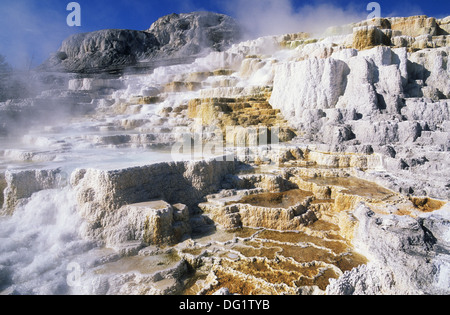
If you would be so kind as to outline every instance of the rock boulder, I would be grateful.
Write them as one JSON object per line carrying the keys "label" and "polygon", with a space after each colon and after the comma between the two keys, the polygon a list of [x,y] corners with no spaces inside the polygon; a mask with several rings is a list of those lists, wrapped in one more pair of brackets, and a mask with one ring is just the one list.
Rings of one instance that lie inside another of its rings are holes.
{"label": "rock boulder", "polygon": [[140,62],[178,58],[182,61],[189,57],[198,56],[204,52],[224,50],[240,38],[240,28],[236,21],[225,15],[208,12],[194,12],[186,14],[173,14],[160,18],[146,31],[111,29],[73,35],[64,41],[59,50],[39,68],[46,70],[53,69],[71,72],[101,72],[108,69],[123,69],[129,66],[133,66]]}

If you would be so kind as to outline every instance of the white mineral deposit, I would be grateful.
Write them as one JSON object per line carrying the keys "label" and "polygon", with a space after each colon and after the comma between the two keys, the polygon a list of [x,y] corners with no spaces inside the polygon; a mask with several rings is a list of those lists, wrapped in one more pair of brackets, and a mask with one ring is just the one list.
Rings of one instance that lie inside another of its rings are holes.
{"label": "white mineral deposit", "polygon": [[0,294],[138,294],[161,295],[204,294],[276,295],[281,294],[327,295],[354,294],[450,294],[450,37],[450,20],[421,16],[368,20],[332,28],[319,35],[298,33],[243,40],[240,25],[230,16],[206,12],[163,16],[146,31],[105,30],[73,35],[47,60],[29,75],[35,93],[26,98],[13,98],[0,102]]}

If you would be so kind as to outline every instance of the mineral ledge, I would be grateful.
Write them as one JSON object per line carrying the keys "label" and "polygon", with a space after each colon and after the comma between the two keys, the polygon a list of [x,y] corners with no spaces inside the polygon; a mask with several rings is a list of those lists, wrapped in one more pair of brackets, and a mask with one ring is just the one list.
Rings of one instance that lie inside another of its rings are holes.
{"label": "mineral ledge", "polygon": [[[421,16],[370,20],[331,28],[320,36],[298,33],[238,42],[238,25],[229,17],[204,12],[164,17],[145,32],[109,30],[76,36],[65,41],[58,52],[41,67],[61,72],[37,72],[32,75],[46,84],[46,89],[29,98],[0,102],[0,132],[5,135],[0,152],[1,225],[17,216],[32,215],[37,199],[49,202],[41,193],[58,194],[66,193],[72,198],[78,223],[72,224],[84,247],[66,259],[79,260],[83,268],[78,287],[69,287],[50,281],[45,273],[35,276],[48,284],[25,290],[28,279],[24,280],[5,248],[0,251],[0,291],[18,293],[57,293],[62,285],[65,293],[96,294],[239,294],[244,295],[313,294],[450,294],[450,92],[448,59],[450,52],[450,17],[438,19]],[[178,64],[162,64],[148,72],[94,73],[106,63],[117,66],[113,72],[132,66],[137,69],[136,59],[155,62],[170,55]],[[200,145],[199,159],[189,158],[199,152],[171,152],[171,148],[187,139]],[[30,123],[58,112],[60,121],[51,125]],[[188,43],[177,43],[169,33],[186,35]],[[213,50],[200,56],[200,45],[209,45]],[[221,150],[204,152],[213,143]],[[136,53],[124,57],[128,47]],[[197,38],[203,31],[207,38]]]}

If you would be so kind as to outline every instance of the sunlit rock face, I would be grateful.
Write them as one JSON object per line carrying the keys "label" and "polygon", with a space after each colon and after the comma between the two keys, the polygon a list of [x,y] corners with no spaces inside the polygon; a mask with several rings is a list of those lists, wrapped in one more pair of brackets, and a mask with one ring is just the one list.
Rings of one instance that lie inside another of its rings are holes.
{"label": "sunlit rock face", "polygon": [[[231,18],[217,14],[200,12],[162,17],[147,31],[110,30],[78,35],[67,40],[46,66],[57,65],[78,73],[34,73],[29,77],[42,88],[33,95],[0,103],[0,214],[0,292],[6,294],[338,294],[448,294],[449,252],[450,143],[448,19],[419,17],[376,19],[330,29],[317,39],[306,33],[269,36],[237,43],[239,32]],[[121,65],[150,60],[144,58],[181,58],[174,65],[152,63],[144,72],[134,67],[122,73]],[[198,56],[205,46],[211,50]]]}
{"label": "sunlit rock face", "polygon": [[160,57],[170,56],[177,57],[196,55],[200,53],[205,49],[209,49],[212,51],[224,51],[232,44],[238,41],[242,35],[238,23],[230,17],[225,15],[208,12],[197,12],[185,14],[174,14],[161,18],[153,24],[147,31],[155,36],[162,48],[159,53]]}
{"label": "sunlit rock face", "polygon": [[[303,61],[280,64],[276,67],[274,89],[270,102],[275,108],[279,108],[292,125],[317,131],[328,126],[339,127],[352,126],[354,138],[344,135],[336,142],[341,142],[356,139],[363,143],[383,144],[409,141],[414,142],[420,135],[403,138],[394,130],[391,135],[387,134],[373,133],[369,138],[359,132],[358,125],[363,120],[369,125],[380,123],[380,118],[387,115],[398,118],[391,123],[399,130],[412,128],[402,124],[401,112],[410,110],[403,102],[411,103],[418,101],[417,97],[426,97],[425,102],[431,98],[430,110],[442,99],[442,104],[447,102],[448,87],[441,84],[448,81],[448,71],[445,65],[448,58],[448,48],[416,52],[407,56],[406,49],[395,49],[380,46],[360,53],[352,50],[350,54],[335,53],[331,58],[321,59],[308,59]],[[426,77],[424,77],[424,71],[428,71]],[[327,142],[333,139],[323,139]]]}
{"label": "sunlit rock face", "polygon": [[[361,266],[347,273],[339,281],[332,280],[330,285],[327,289],[327,294],[388,294],[424,294],[439,295],[447,293],[448,273],[448,256],[441,254],[441,250],[448,251],[448,240],[441,239],[448,230],[448,209],[420,215],[418,219],[407,216],[379,216],[363,205],[353,212],[359,223],[359,228],[354,243],[362,247],[361,249],[372,256],[371,263],[365,266]],[[390,261],[397,267],[393,268],[379,268],[383,261]]]}
{"label": "sunlit rock face", "polygon": [[[446,120],[448,112],[448,88],[449,74],[447,64],[449,52],[445,19],[440,20],[420,16],[416,17],[370,20],[327,31],[336,35],[317,41],[296,40],[283,44],[294,49],[293,60],[275,65],[275,78],[270,104],[281,112],[293,128],[304,132],[298,132],[303,142],[320,143],[333,150],[354,151],[359,152],[370,149],[388,154],[385,166],[391,170],[396,167],[402,169],[410,169],[410,165],[419,166],[415,162],[409,163],[400,155],[414,147],[414,154],[430,156],[429,161],[433,155],[448,150],[449,140],[447,124],[434,113]],[[388,161],[392,156],[394,146],[397,158],[403,159],[404,164],[395,166]],[[448,191],[442,190],[443,194],[433,195],[439,198],[448,198]],[[420,171],[413,176],[420,178]],[[440,168],[435,164],[434,169]]]}
{"label": "sunlit rock face", "polygon": [[121,30],[112,29],[74,35],[68,39],[64,41],[58,52],[44,64],[44,68],[54,68],[71,72],[100,71],[117,66],[123,69],[127,66],[132,66],[140,62],[149,61],[157,59],[168,59],[179,58],[183,60],[213,51],[223,51],[238,40],[241,35],[239,26],[232,18],[224,15],[208,12],[195,12],[187,14],[172,14],[158,19],[147,31]]}

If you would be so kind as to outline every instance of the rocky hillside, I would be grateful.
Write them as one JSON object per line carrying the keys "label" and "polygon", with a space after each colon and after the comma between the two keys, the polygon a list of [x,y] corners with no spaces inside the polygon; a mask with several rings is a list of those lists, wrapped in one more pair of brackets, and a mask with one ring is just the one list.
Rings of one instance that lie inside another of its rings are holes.
{"label": "rocky hillside", "polygon": [[142,31],[112,29],[74,35],[63,42],[61,48],[48,60],[40,67],[44,69],[53,69],[71,72],[100,72],[106,69],[123,69],[128,66],[133,66],[139,63],[160,60],[180,58],[179,63],[186,61],[190,57],[195,57],[210,51],[222,51],[240,38],[240,29],[236,21],[225,15],[207,12],[195,12],[187,14],[173,14],[160,18],[148,30]]}
{"label": "rocky hillside", "polygon": [[[0,249],[0,291],[17,293],[146,294],[210,294],[223,292],[248,294],[449,294],[450,254],[449,232],[450,224],[450,117],[449,18],[438,19],[422,16],[370,20],[328,29],[322,37],[303,33],[269,36],[234,44],[235,26],[231,19],[216,14],[196,13],[163,17],[147,31],[101,31],[67,39],[55,64],[77,71],[88,65],[92,74],[37,73],[32,77],[44,82],[37,96],[0,103],[0,169],[0,216],[0,238],[7,244]],[[196,55],[206,44],[213,52],[182,64],[160,66],[148,72],[109,76],[97,67],[127,65],[144,59]],[[78,288],[68,288],[65,281],[67,261],[80,261],[84,268]],[[52,253],[59,270],[48,269],[48,252]],[[69,225],[61,204],[71,205]],[[50,238],[41,231],[43,227],[56,233]],[[12,251],[26,254],[28,263]],[[124,38],[120,41],[105,40],[109,36]]]}
{"label": "rocky hillside", "polygon": [[433,181],[442,179],[431,194],[449,199],[448,190],[440,187],[448,187],[448,158],[444,158],[450,147],[449,120],[450,70],[447,66],[450,51],[449,18],[439,20],[422,16],[415,17],[373,20],[327,30],[327,34],[341,34],[319,39],[293,40],[289,37],[282,43],[294,50],[291,60],[274,66],[274,87],[270,102],[273,107],[280,110],[293,127],[299,131],[299,142],[319,144],[325,151],[368,152],[379,152],[385,156],[386,167],[392,170],[410,170],[401,176],[406,179],[409,173],[427,183],[429,179],[420,175],[433,173]]}

